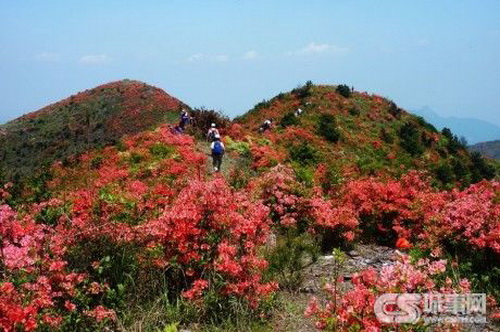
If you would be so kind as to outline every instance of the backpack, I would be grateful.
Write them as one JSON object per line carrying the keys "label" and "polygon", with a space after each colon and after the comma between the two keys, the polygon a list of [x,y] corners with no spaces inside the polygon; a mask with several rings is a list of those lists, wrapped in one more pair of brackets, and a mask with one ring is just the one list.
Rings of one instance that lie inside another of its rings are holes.
{"label": "backpack", "polygon": [[223,153],[224,151],[224,149],[220,141],[215,141],[214,144],[214,146],[212,150],[213,153],[218,155]]}

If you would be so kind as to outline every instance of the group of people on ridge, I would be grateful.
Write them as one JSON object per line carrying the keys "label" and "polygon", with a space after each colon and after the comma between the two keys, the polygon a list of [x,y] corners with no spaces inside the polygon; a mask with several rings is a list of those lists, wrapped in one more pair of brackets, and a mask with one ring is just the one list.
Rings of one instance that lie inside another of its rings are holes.
{"label": "group of people on ridge", "polygon": [[[217,128],[215,123],[212,123],[207,133],[206,137],[209,142],[211,142],[211,155],[212,155],[214,171],[219,172],[221,168],[222,160],[225,150],[225,146],[221,140],[221,136],[219,131]],[[187,111],[183,109],[180,115],[180,120],[178,124],[172,129],[175,134],[180,134],[184,133],[186,126],[190,123],[192,119]]]}
{"label": "group of people on ridge", "polygon": [[[207,141],[211,142],[210,146],[213,163],[213,167],[215,172],[219,172],[221,168],[222,161],[225,151],[225,146],[221,140],[221,136],[219,131],[217,128],[215,123],[212,123],[206,135]],[[191,119],[188,112],[184,108],[181,112],[179,124],[173,128],[174,132],[178,134],[182,134],[184,132],[186,125],[190,123]],[[261,126],[259,127],[258,131],[262,133],[266,131],[271,129],[272,123],[272,118],[265,120]],[[298,117],[303,113],[302,109],[298,108],[293,114]]]}

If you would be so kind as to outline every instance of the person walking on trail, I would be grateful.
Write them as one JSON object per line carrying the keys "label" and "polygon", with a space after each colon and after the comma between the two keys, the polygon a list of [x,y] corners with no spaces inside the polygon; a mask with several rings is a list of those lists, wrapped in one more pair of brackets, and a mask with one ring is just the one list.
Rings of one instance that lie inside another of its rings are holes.
{"label": "person walking on trail", "polygon": [[181,125],[176,125],[175,127],[171,128],[172,133],[176,135],[184,134],[183,133],[183,129],[179,126]]}
{"label": "person walking on trail", "polygon": [[181,113],[179,126],[184,130],[186,125],[188,124],[190,119],[189,114],[184,108]]}
{"label": "person walking on trail", "polygon": [[215,135],[215,140],[211,143],[211,147],[213,162],[214,172],[219,172],[221,168],[222,160],[225,150],[224,144],[221,142],[221,138],[220,135]]}
{"label": "person walking on trail", "polygon": [[294,115],[297,117],[299,117],[303,112],[304,111],[300,108],[299,108],[295,111]]}
{"label": "person walking on trail", "polygon": [[220,136],[220,134],[217,128],[215,123],[212,123],[210,128],[208,131],[207,136],[207,140],[211,142],[215,141],[215,137],[218,136]]}
{"label": "person walking on trail", "polygon": [[259,129],[259,132],[264,132],[270,129],[272,124],[272,120],[270,119],[266,119]]}

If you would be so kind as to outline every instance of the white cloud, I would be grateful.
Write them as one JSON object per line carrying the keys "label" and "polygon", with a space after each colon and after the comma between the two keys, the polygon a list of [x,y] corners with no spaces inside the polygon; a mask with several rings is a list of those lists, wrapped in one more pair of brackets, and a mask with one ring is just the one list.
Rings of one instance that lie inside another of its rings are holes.
{"label": "white cloud", "polygon": [[251,60],[256,58],[258,55],[258,54],[255,50],[251,50],[247,52],[243,55],[243,59],[247,60]]}
{"label": "white cloud", "polygon": [[61,60],[61,55],[57,53],[47,52],[43,52],[36,55],[35,54],[35,59],[39,61],[52,62],[56,62],[60,60]]}
{"label": "white cloud", "polygon": [[342,47],[325,43],[320,44],[320,43],[311,42],[305,47],[295,51],[288,52],[285,54],[290,55],[307,55],[322,54],[326,54],[335,55],[344,54],[350,51],[348,47]]}
{"label": "white cloud", "polygon": [[187,60],[190,62],[196,62],[204,59],[205,57],[205,55],[200,53],[198,54],[196,54],[189,56]]}
{"label": "white cloud", "polygon": [[188,62],[198,62],[202,61],[219,62],[226,62],[229,60],[229,56],[224,54],[219,54],[213,55],[201,53],[200,53],[189,56],[187,59]]}
{"label": "white cloud", "polygon": [[80,58],[80,63],[86,65],[99,65],[104,64],[110,61],[110,57],[104,54],[99,54],[101,55],[85,55]]}

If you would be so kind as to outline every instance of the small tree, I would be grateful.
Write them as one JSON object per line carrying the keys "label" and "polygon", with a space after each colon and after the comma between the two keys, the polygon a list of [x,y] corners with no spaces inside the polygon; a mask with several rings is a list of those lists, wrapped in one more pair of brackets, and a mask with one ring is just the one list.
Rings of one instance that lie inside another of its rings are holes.
{"label": "small tree", "polygon": [[338,142],[340,138],[340,133],[337,128],[336,120],[334,116],[330,114],[322,114],[319,118],[317,124],[317,133],[323,137],[328,141],[334,143]]}
{"label": "small tree", "polygon": [[337,93],[338,93],[343,96],[343,97],[348,98],[351,96],[351,90],[347,85],[343,84],[339,85],[338,85],[336,89]]}
{"label": "small tree", "polygon": [[298,125],[299,121],[297,117],[293,112],[289,112],[291,113],[288,113],[284,116],[283,117],[280,122],[280,126],[281,126],[284,128],[290,126]]}
{"label": "small tree", "polygon": [[421,142],[421,136],[419,131],[417,127],[412,123],[406,123],[400,128],[399,135],[401,139],[400,143],[401,147],[409,153],[414,156],[418,155],[422,153],[424,149]]}

